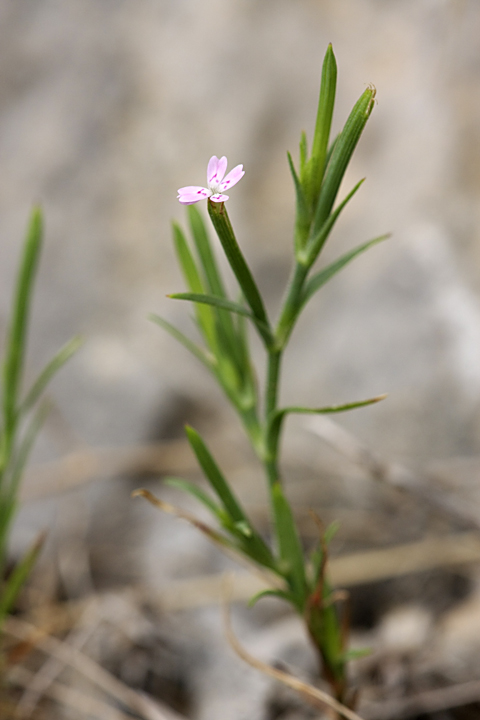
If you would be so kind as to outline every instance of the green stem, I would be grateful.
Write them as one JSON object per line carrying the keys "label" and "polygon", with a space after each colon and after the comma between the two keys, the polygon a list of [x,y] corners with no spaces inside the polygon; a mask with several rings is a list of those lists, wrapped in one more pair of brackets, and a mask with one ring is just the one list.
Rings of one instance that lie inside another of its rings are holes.
{"label": "green stem", "polygon": [[285,347],[298,315],[301,305],[301,294],[310,266],[297,261],[280,316],[275,334],[276,343],[276,347],[282,349]]}
{"label": "green stem", "polygon": [[282,350],[273,350],[269,352],[268,360],[265,405],[265,448],[264,463],[270,487],[276,482],[280,480],[278,465],[278,443],[272,445],[270,435],[267,431],[270,417],[275,412],[277,405],[279,383],[282,354]]}
{"label": "green stem", "polygon": [[269,351],[268,362],[266,393],[265,412],[266,421],[277,408],[277,401],[282,352],[281,350],[275,350],[270,352]]}

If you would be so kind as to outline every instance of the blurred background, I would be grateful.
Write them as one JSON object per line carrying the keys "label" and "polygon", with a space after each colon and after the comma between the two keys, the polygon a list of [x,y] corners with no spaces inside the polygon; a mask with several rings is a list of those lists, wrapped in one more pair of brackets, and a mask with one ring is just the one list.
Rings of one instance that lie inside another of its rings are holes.
{"label": "blurred background", "polygon": [[[295,159],[301,130],[312,136],[323,55],[332,41],[339,69],[334,129],[339,130],[356,100],[370,82],[377,87],[377,103],[348,173],[343,195],[363,176],[368,179],[342,217],[326,249],[324,262],[371,238],[390,231],[392,238],[359,258],[314,299],[294,333],[284,371],[283,400],[312,405],[337,404],[387,392],[387,401],[341,417],[338,424],[387,460],[423,473],[435,471],[446,483],[463,484],[473,495],[480,475],[480,287],[480,6],[477,0],[70,0],[0,0],[0,329],[3,335],[23,235],[32,203],[40,203],[45,211],[46,235],[31,332],[29,373],[33,374],[73,334],[82,333],[86,344],[52,384],[53,410],[38,444],[14,540],[15,548],[23,547],[45,524],[78,561],[73,535],[93,543],[83,563],[63,563],[63,589],[70,597],[123,578],[161,585],[171,575],[216,568],[220,562],[194,535],[129,498],[130,489],[147,481],[157,490],[158,461],[133,454],[135,448],[178,441],[173,470],[191,472],[193,461],[182,457],[182,425],[188,421],[206,433],[245,484],[249,501],[263,503],[254,470],[242,474],[242,463],[251,463],[238,424],[212,380],[187,352],[147,319],[155,311],[193,335],[188,306],[164,296],[184,288],[171,245],[170,221],[186,217],[175,196],[178,186],[205,183],[207,161],[213,153],[245,167],[245,177],[232,193],[228,209],[238,237],[274,316],[290,271],[294,197],[285,152],[290,149]],[[354,545],[368,545],[373,490],[365,480],[343,487],[345,476],[360,474],[306,429],[301,419],[290,421],[285,463],[301,478],[297,489],[305,503],[339,503],[318,486],[321,474],[336,478],[350,502],[365,511]],[[385,522],[418,536],[426,520],[414,502],[405,516]],[[69,493],[56,492],[72,471],[80,487]],[[37,482],[54,485],[35,501]],[[140,558],[128,565],[127,555],[140,546]],[[233,461],[225,437],[236,448]]]}

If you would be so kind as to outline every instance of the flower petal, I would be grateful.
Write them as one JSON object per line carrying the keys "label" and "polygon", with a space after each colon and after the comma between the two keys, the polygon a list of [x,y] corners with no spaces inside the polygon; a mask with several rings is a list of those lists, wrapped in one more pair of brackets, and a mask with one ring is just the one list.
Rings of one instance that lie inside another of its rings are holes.
{"label": "flower petal", "polygon": [[224,202],[229,199],[229,195],[217,194],[213,194],[215,195],[211,195],[209,199],[214,202]]}
{"label": "flower petal", "polygon": [[180,195],[187,194],[193,194],[197,193],[200,194],[205,193],[207,197],[210,193],[210,191],[206,188],[199,186],[186,186],[179,189],[178,188],[178,192]]}
{"label": "flower petal", "polygon": [[232,187],[242,178],[245,173],[243,170],[243,165],[238,165],[230,171],[223,181],[219,185],[219,189],[223,191],[228,189]]}
{"label": "flower petal", "polygon": [[179,189],[177,198],[181,204],[190,205],[188,204],[193,204],[210,196],[211,195],[211,191],[205,188],[197,186],[188,186]]}
{"label": "flower petal", "polygon": [[207,181],[209,186],[218,186],[223,179],[227,166],[227,158],[224,156],[219,159],[213,155],[208,164],[207,171]]}

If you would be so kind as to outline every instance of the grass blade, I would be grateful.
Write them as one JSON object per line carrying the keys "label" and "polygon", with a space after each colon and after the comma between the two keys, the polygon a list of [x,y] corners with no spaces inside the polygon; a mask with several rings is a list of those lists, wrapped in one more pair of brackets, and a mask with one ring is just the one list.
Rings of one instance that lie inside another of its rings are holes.
{"label": "grass blade", "polygon": [[35,403],[43,392],[50,381],[60,368],[67,362],[83,343],[83,339],[78,336],[67,342],[47,365],[34,383],[27,395],[23,401],[21,407],[22,412],[29,410]]}
{"label": "grass blade", "polygon": [[17,407],[22,377],[32,293],[41,249],[43,234],[43,223],[41,209],[37,207],[32,210],[15,291],[12,319],[7,338],[6,354],[3,377],[3,412],[4,416],[3,463],[0,459],[1,467],[5,464],[11,449],[17,418]]}
{"label": "grass blade", "polygon": [[10,612],[22,588],[29,576],[35,564],[46,537],[42,534],[15,567],[13,571],[7,580],[0,594],[0,628],[6,616]]}
{"label": "grass blade", "polygon": [[49,411],[49,407],[47,403],[43,403],[35,413],[31,419],[21,442],[11,463],[8,474],[8,482],[4,488],[5,496],[2,496],[2,503],[7,498],[7,502],[14,503],[16,500],[18,488],[21,479],[30,453],[37,435],[43,424]]}

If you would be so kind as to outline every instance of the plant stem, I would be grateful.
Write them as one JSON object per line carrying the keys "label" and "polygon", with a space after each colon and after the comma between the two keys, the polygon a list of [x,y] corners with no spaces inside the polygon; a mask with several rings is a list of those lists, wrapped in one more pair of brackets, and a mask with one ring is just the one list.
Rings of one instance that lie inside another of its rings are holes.
{"label": "plant stem", "polygon": [[283,349],[287,342],[297,317],[301,304],[300,299],[304,283],[309,270],[309,266],[297,261],[294,270],[287,294],[280,316],[275,334],[276,344],[277,347]]}
{"label": "plant stem", "polygon": [[269,440],[268,426],[270,418],[277,408],[277,404],[280,374],[282,354],[282,350],[275,349],[270,351],[268,355],[268,360],[265,403],[265,452],[264,463],[270,487],[271,485],[280,479],[278,467],[278,446],[272,446]]}

